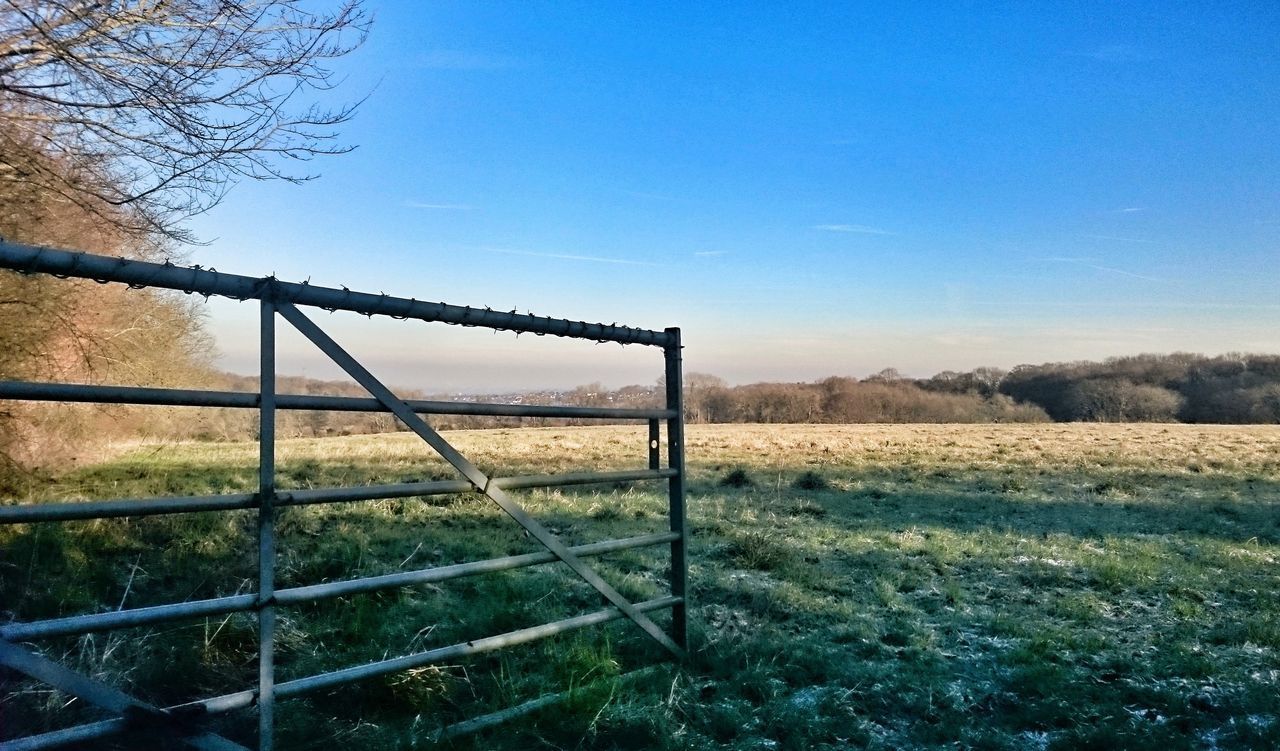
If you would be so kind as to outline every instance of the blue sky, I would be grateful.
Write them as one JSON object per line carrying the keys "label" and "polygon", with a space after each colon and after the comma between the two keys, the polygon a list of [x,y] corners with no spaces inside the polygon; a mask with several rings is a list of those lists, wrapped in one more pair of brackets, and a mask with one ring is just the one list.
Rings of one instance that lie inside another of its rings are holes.
{"label": "blue sky", "polygon": [[[338,96],[369,97],[342,136],[356,151],[311,165],[322,177],[304,185],[243,183],[191,227],[212,244],[192,250],[192,260],[228,270],[542,314],[685,330],[687,369],[716,373],[733,382],[865,375],[891,365],[909,374],[1155,351],[1280,351],[1280,6],[1270,2],[1193,6],[1173,3],[809,4],[417,3],[368,1],[377,18],[368,43],[341,64],[347,79]],[[332,333],[393,383],[432,391],[653,382],[662,369],[657,352],[334,316]],[[210,320],[227,368],[253,369],[252,309],[222,301],[210,306]],[[281,342],[282,368],[317,376],[334,375],[304,344],[286,336]]]}

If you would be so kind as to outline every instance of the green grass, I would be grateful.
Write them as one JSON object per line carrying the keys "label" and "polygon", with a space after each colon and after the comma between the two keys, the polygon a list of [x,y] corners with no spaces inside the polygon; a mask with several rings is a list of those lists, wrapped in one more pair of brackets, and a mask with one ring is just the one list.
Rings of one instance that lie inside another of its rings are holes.
{"label": "green grass", "polygon": [[[454,748],[883,749],[1276,748],[1280,742],[1280,427],[1013,425],[1007,426],[693,426],[689,429],[692,659],[635,682],[593,690],[504,728],[451,743]],[[0,531],[0,603],[21,620],[234,593],[254,588],[254,518],[248,512],[15,527]],[[280,704],[282,748],[420,748],[440,725],[641,667],[660,655],[631,625],[616,624]],[[600,597],[555,565],[281,609],[278,658],[281,680],[527,626],[600,607]],[[280,519],[279,587],[404,570],[538,549],[498,509],[477,498],[459,496],[286,509]],[[235,617],[41,642],[43,652],[161,704],[242,688],[255,682],[256,634],[252,618]],[[257,448],[251,444],[142,445],[32,490],[32,497],[67,499],[253,490]],[[607,427],[456,432],[449,438],[495,475],[644,466],[644,429]],[[425,480],[452,476],[412,435],[283,441],[278,460],[281,488]],[[534,515],[572,544],[665,529],[665,497],[656,486],[537,490],[520,496]],[[7,675],[0,709],[5,733],[24,733],[99,716]],[[591,560],[630,599],[665,594],[665,551],[654,549]],[[221,728],[234,739],[252,740],[251,717]]]}

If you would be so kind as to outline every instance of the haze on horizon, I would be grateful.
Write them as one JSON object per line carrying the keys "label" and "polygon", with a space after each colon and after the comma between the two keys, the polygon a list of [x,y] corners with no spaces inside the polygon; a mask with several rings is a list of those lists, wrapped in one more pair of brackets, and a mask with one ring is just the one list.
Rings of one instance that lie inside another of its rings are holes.
{"label": "haze on horizon", "polygon": [[[1209,9],[1171,8],[1156,2],[1091,7],[1024,4],[982,8],[832,8],[821,4],[704,6],[416,3],[370,2],[378,18],[367,45],[343,62],[347,79],[336,98],[369,96],[342,136],[356,151],[315,165],[322,177],[302,185],[244,182],[191,227],[210,244],[189,249],[190,260],[223,270],[569,318],[684,329],[687,368],[739,382],[869,374],[890,366],[909,374],[1153,352],[1280,352],[1280,46],[1280,5],[1253,2]],[[656,351],[336,316],[326,325],[389,382],[430,391],[487,391],[653,382],[662,370]],[[256,309],[216,300],[208,308],[223,367],[249,373],[256,364]],[[281,343],[281,370],[320,377],[338,375],[304,341],[286,336]]]}

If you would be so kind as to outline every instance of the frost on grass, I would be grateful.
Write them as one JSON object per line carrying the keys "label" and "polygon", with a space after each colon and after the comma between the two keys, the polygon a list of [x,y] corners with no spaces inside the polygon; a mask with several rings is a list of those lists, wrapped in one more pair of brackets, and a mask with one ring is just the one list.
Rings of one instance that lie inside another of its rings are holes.
{"label": "frost on grass", "polygon": [[[1280,428],[1098,425],[694,426],[687,433],[692,657],[686,666],[663,665],[655,679],[584,698],[459,744],[459,748],[880,749],[1138,747],[1280,749],[1277,703],[1280,602],[1275,596],[1280,536]],[[237,593],[254,577],[252,516],[227,514],[0,529],[0,596],[23,619],[116,609],[135,570],[128,606]],[[653,647],[624,620],[610,626],[288,704],[281,747],[416,747],[438,726],[653,662]],[[293,609],[287,614],[287,669],[301,675],[564,618],[601,606],[595,593],[551,565]],[[461,496],[285,509],[281,516],[281,576],[290,586],[531,552],[538,548],[489,503]],[[213,694],[252,685],[255,641],[251,620],[214,621],[114,642],[109,662],[77,643],[49,643],[50,655],[82,658],[159,702],[181,700],[194,684]],[[57,479],[39,498],[86,498],[254,491],[257,447],[248,444],[150,445]],[[496,476],[646,467],[645,425],[452,432],[461,451]],[[277,456],[283,488],[402,482],[453,477],[411,434],[283,441]],[[639,484],[626,488],[579,487],[519,494],[531,513],[574,544],[665,531],[668,515],[661,487]],[[665,594],[668,552],[664,546],[593,558],[591,566],[633,598]],[[59,703],[31,696],[7,697],[6,717],[50,728]],[[251,741],[252,722],[229,734]],[[34,559],[49,576],[28,576]]]}

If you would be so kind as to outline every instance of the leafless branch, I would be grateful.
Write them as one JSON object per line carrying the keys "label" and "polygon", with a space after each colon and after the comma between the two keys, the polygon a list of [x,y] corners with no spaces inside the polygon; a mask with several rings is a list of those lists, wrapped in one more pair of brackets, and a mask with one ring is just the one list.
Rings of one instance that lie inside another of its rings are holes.
{"label": "leafless branch", "polygon": [[[126,212],[104,210],[123,230],[188,240],[180,221],[216,205],[232,182],[242,178],[302,181],[313,176],[296,168],[314,157],[351,150],[335,140],[337,127],[351,118],[355,104],[328,109],[313,100],[338,84],[331,63],[362,43],[372,20],[359,0],[344,0],[328,13],[312,10],[316,3],[291,0],[0,0],[0,180],[31,184],[102,216],[104,207],[128,208]],[[38,159],[22,159],[33,148],[40,153]]]}

